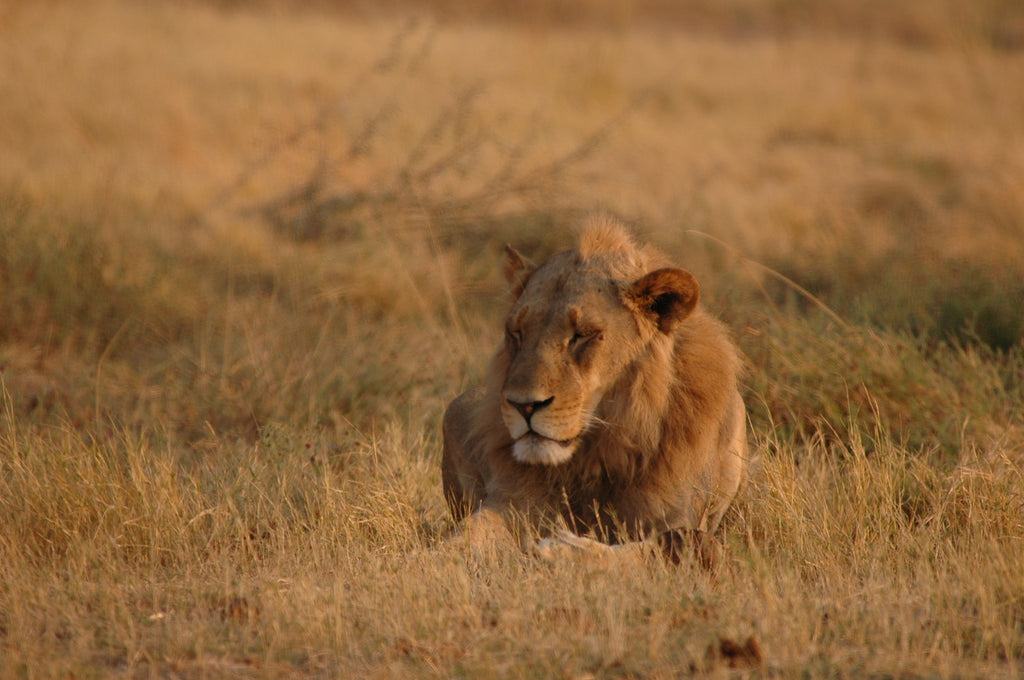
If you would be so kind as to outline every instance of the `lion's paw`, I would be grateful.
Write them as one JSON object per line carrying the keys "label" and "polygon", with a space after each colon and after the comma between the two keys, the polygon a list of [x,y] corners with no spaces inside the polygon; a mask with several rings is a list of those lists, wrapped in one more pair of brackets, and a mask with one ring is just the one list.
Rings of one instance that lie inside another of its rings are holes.
{"label": "lion's paw", "polygon": [[569,559],[577,559],[581,557],[601,561],[607,561],[614,552],[612,547],[592,539],[579,536],[568,531],[558,531],[553,536],[542,539],[532,546],[531,552],[535,557],[549,562],[562,561]]}

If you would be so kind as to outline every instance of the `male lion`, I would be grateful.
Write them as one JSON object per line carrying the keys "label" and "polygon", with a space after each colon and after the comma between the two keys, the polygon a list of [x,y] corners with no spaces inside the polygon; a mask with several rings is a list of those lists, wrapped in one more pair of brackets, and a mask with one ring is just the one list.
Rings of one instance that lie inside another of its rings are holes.
{"label": "male lion", "polygon": [[446,499],[456,522],[466,518],[465,531],[475,550],[515,536],[525,550],[538,530],[553,535],[532,548],[544,555],[580,548],[607,554],[617,550],[608,545],[642,541],[678,562],[683,536],[693,534],[698,556],[714,562],[700,550],[747,479],[746,411],[736,385],[741,361],[723,326],[698,306],[699,286],[691,273],[672,267],[650,246],[637,245],[621,225],[610,218],[591,218],[579,232],[576,246],[536,267],[508,246],[504,270],[515,299],[505,321],[505,340],[494,357],[485,385],[464,393],[449,405],[444,418],[443,486]]}

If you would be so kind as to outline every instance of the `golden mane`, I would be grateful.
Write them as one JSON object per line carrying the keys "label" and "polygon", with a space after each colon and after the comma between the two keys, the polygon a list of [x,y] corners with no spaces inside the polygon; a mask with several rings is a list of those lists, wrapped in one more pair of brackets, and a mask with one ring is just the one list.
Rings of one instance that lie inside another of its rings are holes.
{"label": "golden mane", "polygon": [[594,266],[602,266],[610,276],[624,280],[633,280],[645,271],[664,265],[667,261],[663,255],[651,246],[641,246],[636,243],[632,236],[620,222],[608,216],[595,216],[584,221],[577,230],[574,251],[577,262]]}

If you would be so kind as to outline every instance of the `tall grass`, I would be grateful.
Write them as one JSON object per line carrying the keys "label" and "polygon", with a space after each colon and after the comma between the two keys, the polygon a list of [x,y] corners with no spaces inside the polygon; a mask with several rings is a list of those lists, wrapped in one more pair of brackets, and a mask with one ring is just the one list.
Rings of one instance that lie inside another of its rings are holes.
{"label": "tall grass", "polygon": [[[0,98],[0,556],[0,676],[7,677],[884,677],[1022,677],[1024,671],[1024,347],[1021,342],[1022,173],[1017,52],[1007,42],[937,38],[967,30],[913,2],[904,7],[914,21],[928,20],[929,40],[908,39],[903,17],[829,2],[839,16],[859,16],[876,28],[833,30],[823,13],[784,4],[692,6],[704,18],[681,37],[633,20],[648,5],[595,6],[592,23],[548,19],[532,4],[513,23],[405,21],[400,12],[356,19],[307,4],[295,12],[196,3],[145,8],[114,1],[16,7],[1,19],[0,70],[22,96]],[[728,556],[720,573],[654,563],[629,571],[589,564],[545,564],[515,553],[484,564],[442,540],[453,530],[439,490],[439,422],[445,403],[484,373],[506,303],[497,262],[506,241],[539,261],[567,244],[572,223],[594,207],[617,212],[700,276],[705,303],[728,322],[747,358],[745,395],[762,470],[722,528]],[[736,31],[742,13],[796,22],[800,30]]]}

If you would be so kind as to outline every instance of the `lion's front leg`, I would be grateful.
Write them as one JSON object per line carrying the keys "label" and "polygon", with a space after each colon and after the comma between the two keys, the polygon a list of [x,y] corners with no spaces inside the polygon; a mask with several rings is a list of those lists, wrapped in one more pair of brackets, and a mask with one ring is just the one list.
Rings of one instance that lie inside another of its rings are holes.
{"label": "lion's front leg", "polygon": [[445,542],[446,545],[463,549],[468,547],[474,559],[480,562],[491,562],[503,555],[508,555],[527,550],[528,545],[526,537],[530,534],[522,526],[511,511],[504,512],[485,505],[467,516],[463,521],[459,530]]}
{"label": "lion's front leg", "polygon": [[511,547],[513,537],[502,514],[492,509],[484,507],[479,509],[471,514],[465,519],[462,533],[463,539],[476,551],[484,551],[491,552],[502,547]]}
{"label": "lion's front leg", "polygon": [[693,559],[704,569],[712,573],[717,572],[724,558],[724,547],[713,534],[697,529],[674,529],[663,532],[656,537],[656,544],[662,557],[672,563],[677,565],[688,559]]}
{"label": "lion's front leg", "polygon": [[563,529],[555,532],[552,536],[544,538],[532,545],[529,551],[533,556],[548,562],[558,562],[582,559],[585,561],[608,565],[637,565],[655,550],[654,545],[642,542],[631,542],[623,544],[610,545],[591,538],[584,537]]}
{"label": "lion's front leg", "polygon": [[529,552],[535,556],[549,562],[563,561],[581,558],[605,564],[633,564],[648,559],[662,559],[676,565],[692,559],[701,567],[709,572],[716,572],[721,564],[723,553],[722,545],[712,534],[698,530],[677,529],[663,532],[652,540],[629,542],[611,545],[575,534],[567,530],[560,530],[534,544]]}

